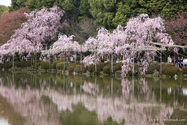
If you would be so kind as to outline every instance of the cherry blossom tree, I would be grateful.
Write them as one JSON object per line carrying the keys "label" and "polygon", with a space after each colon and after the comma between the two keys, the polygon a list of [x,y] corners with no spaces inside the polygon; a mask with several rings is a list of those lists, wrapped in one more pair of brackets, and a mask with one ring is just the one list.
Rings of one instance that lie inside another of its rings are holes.
{"label": "cherry blossom tree", "polygon": [[80,44],[78,42],[74,41],[73,40],[74,35],[72,35],[68,37],[67,35],[63,35],[59,34],[58,39],[57,41],[53,43],[54,44],[50,46],[50,49],[42,51],[43,56],[44,55],[49,55],[47,56],[58,54],[60,54],[60,56],[68,55],[68,56],[72,55],[70,53],[72,52],[77,53],[75,52],[80,52],[81,50]]}
{"label": "cherry blossom tree", "polygon": [[[131,46],[131,48],[136,48],[140,46],[145,46],[149,45],[154,46],[149,43],[153,42],[157,42],[173,45],[174,43],[170,35],[167,34],[165,28],[164,24],[164,20],[160,17],[155,18],[151,19],[147,14],[142,14],[137,17],[134,17],[130,19],[125,28],[126,39],[124,40],[125,42],[123,43],[127,43],[128,42]],[[147,62],[146,64],[147,60],[152,60],[149,58],[152,58],[156,55],[156,51],[145,51],[144,56],[147,57],[142,64],[143,66],[144,64],[142,71],[140,71],[144,74],[146,70],[148,64]],[[130,55],[129,57],[127,54],[126,59],[128,59],[132,58],[135,53],[131,51]],[[121,71],[125,71],[127,67],[123,66]],[[142,51],[137,51],[138,57]],[[126,46],[126,44],[123,45]],[[124,48],[123,50],[125,50]]]}
{"label": "cherry blossom tree", "polygon": [[35,10],[30,13],[29,14],[25,13],[27,20],[27,22],[23,23],[22,24],[20,29],[15,30],[15,32],[11,37],[11,39],[5,43],[9,45],[9,48],[3,49],[1,49],[2,52],[0,52],[1,56],[3,56],[2,54],[6,55],[7,53],[4,52],[6,49],[6,51],[10,50],[9,55],[11,51],[12,56],[15,52],[18,52],[19,54],[28,53],[28,55],[34,55],[30,53],[36,53],[40,52],[43,48],[43,44],[49,44],[57,39],[57,36],[60,30],[61,29],[65,26],[69,26],[63,18],[65,11],[61,10],[60,9],[59,7],[55,6],[52,8],[48,9],[44,7],[40,10]]}
{"label": "cherry blossom tree", "polygon": [[[133,48],[137,48],[143,46],[154,46],[156,45],[151,45],[151,42],[158,42],[173,45],[174,42],[173,42],[171,37],[166,32],[164,25],[164,20],[160,17],[155,18],[151,19],[147,14],[142,14],[138,16],[131,18],[125,27],[120,26],[120,25],[111,33],[109,33],[107,29],[103,28],[100,28],[96,37],[94,38],[89,38],[85,43],[85,45],[93,45],[92,49],[97,49],[101,51],[95,52],[95,55],[104,54],[112,54],[122,55],[124,64],[122,68],[122,71],[126,73],[131,70],[132,70],[132,63],[130,63],[131,60],[136,54],[138,58],[143,51],[139,50],[140,51],[132,51]],[[148,57],[141,64],[142,68],[140,73],[144,74],[147,68],[148,64],[148,60],[152,60],[153,57],[157,55],[155,50],[153,51],[145,51],[143,56]]]}
{"label": "cherry blossom tree", "polygon": [[53,55],[59,53],[63,52],[76,51],[80,51],[80,46],[78,42],[74,41],[73,42],[73,38],[74,36],[72,35],[68,37],[67,35],[63,35],[59,34],[58,39],[57,41],[53,43],[53,44],[47,52]]}
{"label": "cherry blossom tree", "polygon": [[[14,42],[18,41],[22,42],[25,41],[25,42],[29,40],[34,48],[33,52],[36,52],[41,51],[42,48],[43,50],[42,43],[46,43],[48,44],[52,41],[56,40],[60,29],[67,25],[66,21],[65,21],[61,23],[62,20],[65,12],[62,10],[61,10],[56,6],[53,7],[48,10],[47,8],[43,7],[43,9],[39,10],[32,11],[32,12],[28,14],[26,12],[25,14],[28,19],[27,22],[23,23],[21,28],[16,30],[15,34],[13,35],[11,41],[9,42]],[[29,46],[25,46],[26,48]],[[31,52],[30,50],[29,52]]]}
{"label": "cherry blossom tree", "polygon": [[48,10],[48,9],[44,7],[43,9],[39,10],[35,10],[28,14],[26,12],[25,14],[28,19],[27,22],[23,23],[22,24],[21,28],[16,30],[14,35],[12,35],[10,40],[6,42],[8,43],[6,44],[11,44],[11,47],[8,49],[13,52],[18,52],[19,54],[26,53],[35,53],[40,52],[43,48],[43,43],[47,43],[48,44],[52,41],[56,40],[60,29],[68,25],[66,22],[67,21],[62,21],[65,12],[62,10],[61,10],[56,6],[53,7]]}
{"label": "cherry blossom tree", "polygon": [[[60,56],[66,56],[66,55],[70,56],[70,52],[75,52],[73,53],[80,52],[81,50],[81,48],[78,42],[74,41],[73,40],[74,35],[72,35],[68,37],[67,35],[63,35],[59,34],[58,39],[57,41],[52,44],[54,45],[51,45],[49,50],[46,50],[42,51],[42,54],[45,55],[52,56],[50,55],[60,54]],[[64,61],[64,71],[65,69],[65,59]]]}

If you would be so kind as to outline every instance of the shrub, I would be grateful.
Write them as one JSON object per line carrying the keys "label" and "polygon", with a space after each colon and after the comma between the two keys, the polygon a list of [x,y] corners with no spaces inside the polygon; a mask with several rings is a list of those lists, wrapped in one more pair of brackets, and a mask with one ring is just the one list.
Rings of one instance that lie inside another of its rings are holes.
{"label": "shrub", "polygon": [[[63,70],[64,68],[64,62],[60,62],[56,64],[56,68],[59,70]],[[67,61],[65,64],[65,71],[67,69],[68,65]]]}
{"label": "shrub", "polygon": [[56,61],[54,61],[51,65],[52,70],[53,69],[56,69],[57,67],[57,63],[60,63]]}
{"label": "shrub", "polygon": [[171,64],[163,64],[162,67],[162,74],[165,74],[167,70],[173,67],[175,67]]}
{"label": "shrub", "polygon": [[7,69],[12,68],[12,62],[7,62]]}
{"label": "shrub", "polygon": [[19,58],[15,56],[14,58],[14,62],[16,61],[20,61],[17,59]]}
{"label": "shrub", "polygon": [[146,74],[153,74],[155,69],[154,65],[150,64],[152,65],[149,65],[147,69]]}
{"label": "shrub", "polygon": [[92,64],[87,67],[87,68],[90,73],[95,72],[95,65]]}
{"label": "shrub", "polygon": [[112,65],[108,64],[107,65],[103,67],[103,73],[110,74],[111,72],[111,66]]}
{"label": "shrub", "polygon": [[182,74],[187,74],[187,67],[183,67],[182,70]]}
{"label": "shrub", "polygon": [[[41,67],[41,62],[43,61],[37,60],[36,64],[34,65],[38,68],[40,65]],[[29,62],[31,63],[30,59]],[[29,67],[31,66],[26,66]],[[30,63],[30,65],[31,65],[31,64]]]}
{"label": "shrub", "polygon": [[[101,63],[97,65],[97,74],[99,74],[102,70],[103,72],[103,66],[104,68],[105,64]],[[94,70],[95,72],[95,67]]]}
{"label": "shrub", "polygon": [[41,69],[46,69],[44,70],[49,69],[49,62],[41,62],[40,65],[41,65]]}
{"label": "shrub", "polygon": [[[60,62],[61,63],[54,63],[52,64],[52,68],[60,70],[64,68],[64,63]],[[55,64],[56,64],[56,65],[55,66]]]}
{"label": "shrub", "polygon": [[[60,59],[60,62],[64,62],[65,57],[64,57]],[[67,57],[66,56],[66,58],[67,58]]]}
{"label": "shrub", "polygon": [[[30,67],[31,65],[31,61],[29,59],[28,61],[24,61],[22,62],[24,67]],[[37,66],[37,63],[36,64]]]}
{"label": "shrub", "polygon": [[155,66],[155,70],[160,71],[160,63],[156,63]]}
{"label": "shrub", "polygon": [[80,61],[75,61],[77,62],[75,63],[80,65]]}
{"label": "shrub", "polygon": [[[166,63],[162,63],[162,71],[164,71],[169,67],[173,67],[173,65],[171,64]],[[157,71],[160,71],[160,63],[155,63],[154,66]]]}
{"label": "shrub", "polygon": [[179,74],[180,70],[179,71],[179,67],[172,67],[168,68],[165,72],[166,75],[173,76],[176,74]]}
{"label": "shrub", "polygon": [[51,67],[52,69],[56,69],[57,67],[57,61],[54,61],[51,65]]}
{"label": "shrub", "polygon": [[[31,61],[30,60],[28,61],[23,61],[19,62],[19,61],[14,62],[14,65],[17,67],[23,68],[26,67],[30,67],[31,65]],[[37,65],[39,65],[38,62]]]}
{"label": "shrub", "polygon": [[[106,65],[104,63],[100,63],[98,64],[97,65],[97,74],[99,74],[102,70],[103,72],[103,67]],[[90,64],[87,68],[87,69],[90,73],[94,72],[95,74],[95,65],[93,63],[91,66]]]}
{"label": "shrub", "polygon": [[114,74],[117,70],[121,70],[122,64],[120,63],[116,64],[113,66],[113,70]]}
{"label": "shrub", "polygon": [[[76,65],[74,69],[74,72],[76,72],[80,73],[81,71],[81,65]],[[85,73],[87,69],[86,66],[85,68],[83,64],[82,67],[82,72]]]}
{"label": "shrub", "polygon": [[104,65],[104,66],[112,64],[108,62],[106,63],[99,63]]}
{"label": "shrub", "polygon": [[69,72],[73,72],[76,65],[77,64],[72,64],[68,66],[67,69]]}

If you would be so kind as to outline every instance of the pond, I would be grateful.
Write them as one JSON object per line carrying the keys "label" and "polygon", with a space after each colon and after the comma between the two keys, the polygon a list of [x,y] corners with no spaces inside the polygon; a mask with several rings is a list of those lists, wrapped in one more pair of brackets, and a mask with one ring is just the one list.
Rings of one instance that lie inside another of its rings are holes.
{"label": "pond", "polygon": [[125,78],[121,79],[110,76],[100,77],[101,76],[96,77],[76,76],[65,76],[61,74],[52,73],[21,72],[23,73],[0,73],[0,125],[181,125],[187,125],[187,81],[183,79],[174,80],[173,78],[160,80],[157,78]]}

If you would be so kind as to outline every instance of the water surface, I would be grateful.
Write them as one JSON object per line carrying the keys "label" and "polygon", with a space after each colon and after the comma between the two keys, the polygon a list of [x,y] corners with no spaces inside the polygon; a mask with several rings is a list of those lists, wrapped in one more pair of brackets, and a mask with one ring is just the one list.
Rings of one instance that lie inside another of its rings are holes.
{"label": "water surface", "polygon": [[75,76],[66,76],[58,74],[23,72],[25,73],[0,73],[0,125],[112,125],[167,125],[187,125],[187,81],[180,79],[174,80],[173,78],[160,80],[156,78],[137,78],[133,79],[131,78],[117,79],[114,77],[97,77]]}

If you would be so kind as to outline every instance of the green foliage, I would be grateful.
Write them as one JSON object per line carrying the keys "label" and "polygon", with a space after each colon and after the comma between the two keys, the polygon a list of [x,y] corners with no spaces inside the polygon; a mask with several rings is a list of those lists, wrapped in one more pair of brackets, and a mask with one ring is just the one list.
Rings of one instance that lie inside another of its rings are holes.
{"label": "green foliage", "polygon": [[109,117],[106,122],[102,123],[98,123],[97,125],[124,125],[125,123],[124,119],[123,122],[119,123],[118,124],[115,120],[114,122],[111,117]]}
{"label": "green foliage", "polygon": [[155,66],[155,70],[160,71],[160,63],[155,63],[154,68]]}
{"label": "green foliage", "polygon": [[[104,63],[97,64],[96,68],[97,68],[97,72],[96,72],[98,75],[101,71],[103,71],[103,68],[106,64]],[[95,65],[92,64],[92,65],[89,65],[88,68],[87,68],[89,72],[92,73],[92,72],[95,73]],[[108,63],[107,63],[108,64]]]}
{"label": "green foliage", "polygon": [[62,4],[62,8],[66,11],[72,10],[76,8],[73,3],[73,0],[64,0]]}
{"label": "green foliage", "polygon": [[150,65],[149,65],[147,69],[146,74],[153,74],[155,69],[154,65],[152,64]]}
{"label": "green foliage", "polygon": [[107,64],[107,65],[103,67],[103,73],[110,74],[111,72],[111,64]]}
{"label": "green foliage", "polygon": [[[81,71],[81,65],[76,65],[74,69],[74,72],[80,73]],[[84,74],[87,70],[87,68],[86,67],[82,65],[82,71]]]}
{"label": "green foliage", "polygon": [[[149,65],[147,70],[146,73],[147,74],[153,74],[155,69],[156,70],[159,72],[160,72],[160,63],[154,63],[150,65]],[[162,74],[166,74],[166,71],[170,70],[169,69],[174,67],[173,64],[169,63],[163,63],[162,66]]]}
{"label": "green foliage", "polygon": [[66,11],[66,14],[67,18],[76,22],[79,20],[90,19],[94,19],[99,25],[103,25],[104,26],[108,29],[114,29],[117,25],[121,24],[121,25],[125,26],[128,21],[132,16],[136,16],[140,14],[145,13],[153,17],[156,16],[161,16],[165,18],[168,17],[172,17],[177,13],[187,12],[186,5],[187,7],[187,1],[185,0],[131,0],[12,0],[12,5],[10,8],[11,11],[16,10],[21,7],[28,6],[32,10],[36,9],[40,9],[44,6],[48,8],[49,8],[55,5],[59,6],[62,9]]}
{"label": "green foliage", "polygon": [[91,14],[89,13],[90,5],[88,2],[88,0],[81,0],[80,3],[80,7],[79,8],[80,14],[86,17],[91,17]]}
{"label": "green foliage", "polygon": [[187,67],[186,66],[182,68],[182,74],[187,74]]}
{"label": "green foliage", "polygon": [[174,76],[175,74],[179,74],[180,72],[179,67],[172,67],[168,68],[165,72],[165,75]]}
{"label": "green foliage", "polygon": [[24,65],[24,67],[30,67],[31,65],[31,61],[22,61],[22,65]]}
{"label": "green foliage", "polygon": [[76,65],[77,64],[72,64],[68,66],[67,69],[69,72],[73,72]]}
{"label": "green foliage", "polygon": [[64,65],[64,63],[60,62],[61,63],[56,63],[56,65],[52,64],[54,65],[52,65],[54,69],[58,69],[59,70],[63,69]]}
{"label": "green foliage", "polygon": [[8,69],[12,68],[12,62],[7,62],[7,67]]}
{"label": "green foliage", "polygon": [[41,68],[42,69],[46,69],[44,70],[49,69],[49,62],[40,62]]}
{"label": "green foliage", "polygon": [[166,71],[175,66],[172,64],[163,64],[162,67],[162,74],[166,74]]}
{"label": "green foliage", "polygon": [[125,26],[128,21],[128,19],[131,15],[132,14],[131,11],[132,13],[130,6],[128,5],[124,5],[123,2],[119,2],[121,3],[118,3],[118,7],[114,20],[113,18],[113,23],[116,27],[117,26],[120,24],[123,26]]}
{"label": "green foliage", "polygon": [[4,66],[4,65],[0,63],[0,68],[1,70]]}
{"label": "green foliage", "polygon": [[[15,61],[14,63],[14,67],[23,68],[30,67],[31,65],[31,61],[26,61],[18,62],[20,61]],[[7,62],[7,67],[8,69],[12,68],[12,62]],[[3,68],[4,66],[4,69],[6,64],[0,64],[0,68]]]}
{"label": "green foliage", "polygon": [[97,74],[99,74],[102,70],[103,72],[103,66],[104,68],[105,64],[101,63],[97,65]]}
{"label": "green foliage", "polygon": [[4,6],[5,5],[0,5],[0,14],[8,10],[8,7]]}
{"label": "green foliage", "polygon": [[121,70],[122,64],[123,63],[118,63],[113,66],[113,70],[114,74],[117,70]]}
{"label": "green foliage", "polygon": [[51,68],[53,69],[56,69],[57,67],[57,63],[59,62],[55,61],[51,64]]}
{"label": "green foliage", "polygon": [[26,67],[30,67],[31,65],[31,61],[26,61],[18,62],[20,61],[15,61],[14,63],[15,67],[25,68]]}
{"label": "green foliage", "polygon": [[90,73],[95,72],[95,65],[92,64],[88,66],[88,70]]}
{"label": "green foliage", "polygon": [[[56,68],[59,70],[64,70],[64,62],[60,62],[56,64]],[[65,63],[65,71],[67,69],[68,65],[68,63]]]}
{"label": "green foliage", "polygon": [[[41,3],[41,5],[45,6],[45,7],[49,8],[53,7],[56,0],[42,0]],[[39,3],[39,0],[38,1]]]}

